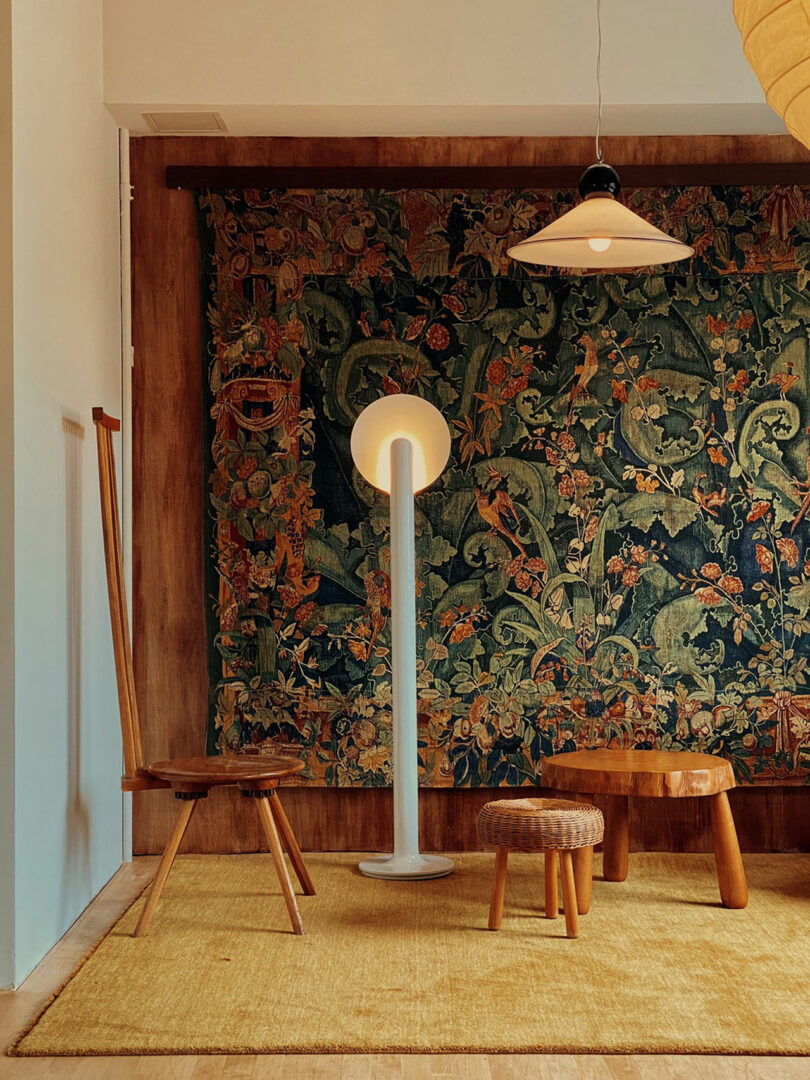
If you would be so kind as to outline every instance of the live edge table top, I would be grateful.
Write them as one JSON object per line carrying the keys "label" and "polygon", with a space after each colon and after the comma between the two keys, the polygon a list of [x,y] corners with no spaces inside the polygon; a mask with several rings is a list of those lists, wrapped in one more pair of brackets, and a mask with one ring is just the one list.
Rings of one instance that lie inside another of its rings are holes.
{"label": "live edge table top", "polygon": [[560,754],[545,758],[542,767],[542,783],[544,787],[589,794],[667,798],[708,796],[733,788],[735,784],[732,768],[726,759],[706,754],[672,751],[595,749]]}

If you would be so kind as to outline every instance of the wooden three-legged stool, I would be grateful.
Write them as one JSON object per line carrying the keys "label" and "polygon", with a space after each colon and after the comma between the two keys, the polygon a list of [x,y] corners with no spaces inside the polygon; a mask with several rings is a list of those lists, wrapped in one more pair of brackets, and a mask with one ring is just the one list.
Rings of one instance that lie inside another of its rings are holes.
{"label": "wooden three-legged stool", "polygon": [[737,836],[727,794],[736,785],[730,761],[723,757],[687,751],[676,751],[593,749],[560,754],[545,758],[542,767],[542,782],[545,787],[579,794],[609,796],[604,846],[604,878],[609,881],[625,881],[629,865],[629,798],[634,797],[669,799],[691,797],[707,799],[710,807],[719,892],[724,906],[733,909],[745,909],[748,899],[747,884]]}

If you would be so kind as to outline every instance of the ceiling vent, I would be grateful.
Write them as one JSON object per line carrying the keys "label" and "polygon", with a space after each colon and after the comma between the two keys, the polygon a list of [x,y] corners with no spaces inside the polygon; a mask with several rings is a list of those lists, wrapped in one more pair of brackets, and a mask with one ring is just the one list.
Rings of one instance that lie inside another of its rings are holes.
{"label": "ceiling vent", "polygon": [[228,132],[226,125],[220,114],[213,112],[151,112],[141,114],[154,132],[162,134],[216,134]]}

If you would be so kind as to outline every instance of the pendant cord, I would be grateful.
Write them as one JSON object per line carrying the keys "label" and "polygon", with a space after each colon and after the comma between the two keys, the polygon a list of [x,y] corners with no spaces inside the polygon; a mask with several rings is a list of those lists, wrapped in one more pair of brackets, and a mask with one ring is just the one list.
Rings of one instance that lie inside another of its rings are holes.
{"label": "pendant cord", "polygon": [[596,0],[597,25],[598,39],[596,69],[596,73],[598,96],[597,119],[595,142],[597,162],[601,164],[603,160],[602,155],[600,139],[601,133],[602,109],[601,57],[602,55],[602,33],[601,10],[601,0]]}

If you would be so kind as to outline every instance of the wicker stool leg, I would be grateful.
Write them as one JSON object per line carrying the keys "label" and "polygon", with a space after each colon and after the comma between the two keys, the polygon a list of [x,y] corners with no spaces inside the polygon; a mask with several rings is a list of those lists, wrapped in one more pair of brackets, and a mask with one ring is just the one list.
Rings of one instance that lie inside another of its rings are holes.
{"label": "wicker stool leg", "polygon": [[563,907],[565,918],[567,937],[572,938],[577,938],[579,930],[579,922],[572,856],[570,849],[560,852],[563,901]]}
{"label": "wicker stool leg", "polygon": [[557,918],[558,913],[558,860],[556,851],[546,851],[545,856],[545,917],[551,919]]}
{"label": "wicker stool leg", "polygon": [[592,889],[594,852],[592,845],[574,850],[572,854],[578,909],[580,915],[586,915],[590,909]]}
{"label": "wicker stool leg", "polygon": [[507,871],[508,848],[498,848],[496,856],[496,862],[495,877],[489,915],[488,928],[492,930],[497,930],[501,927]]}

